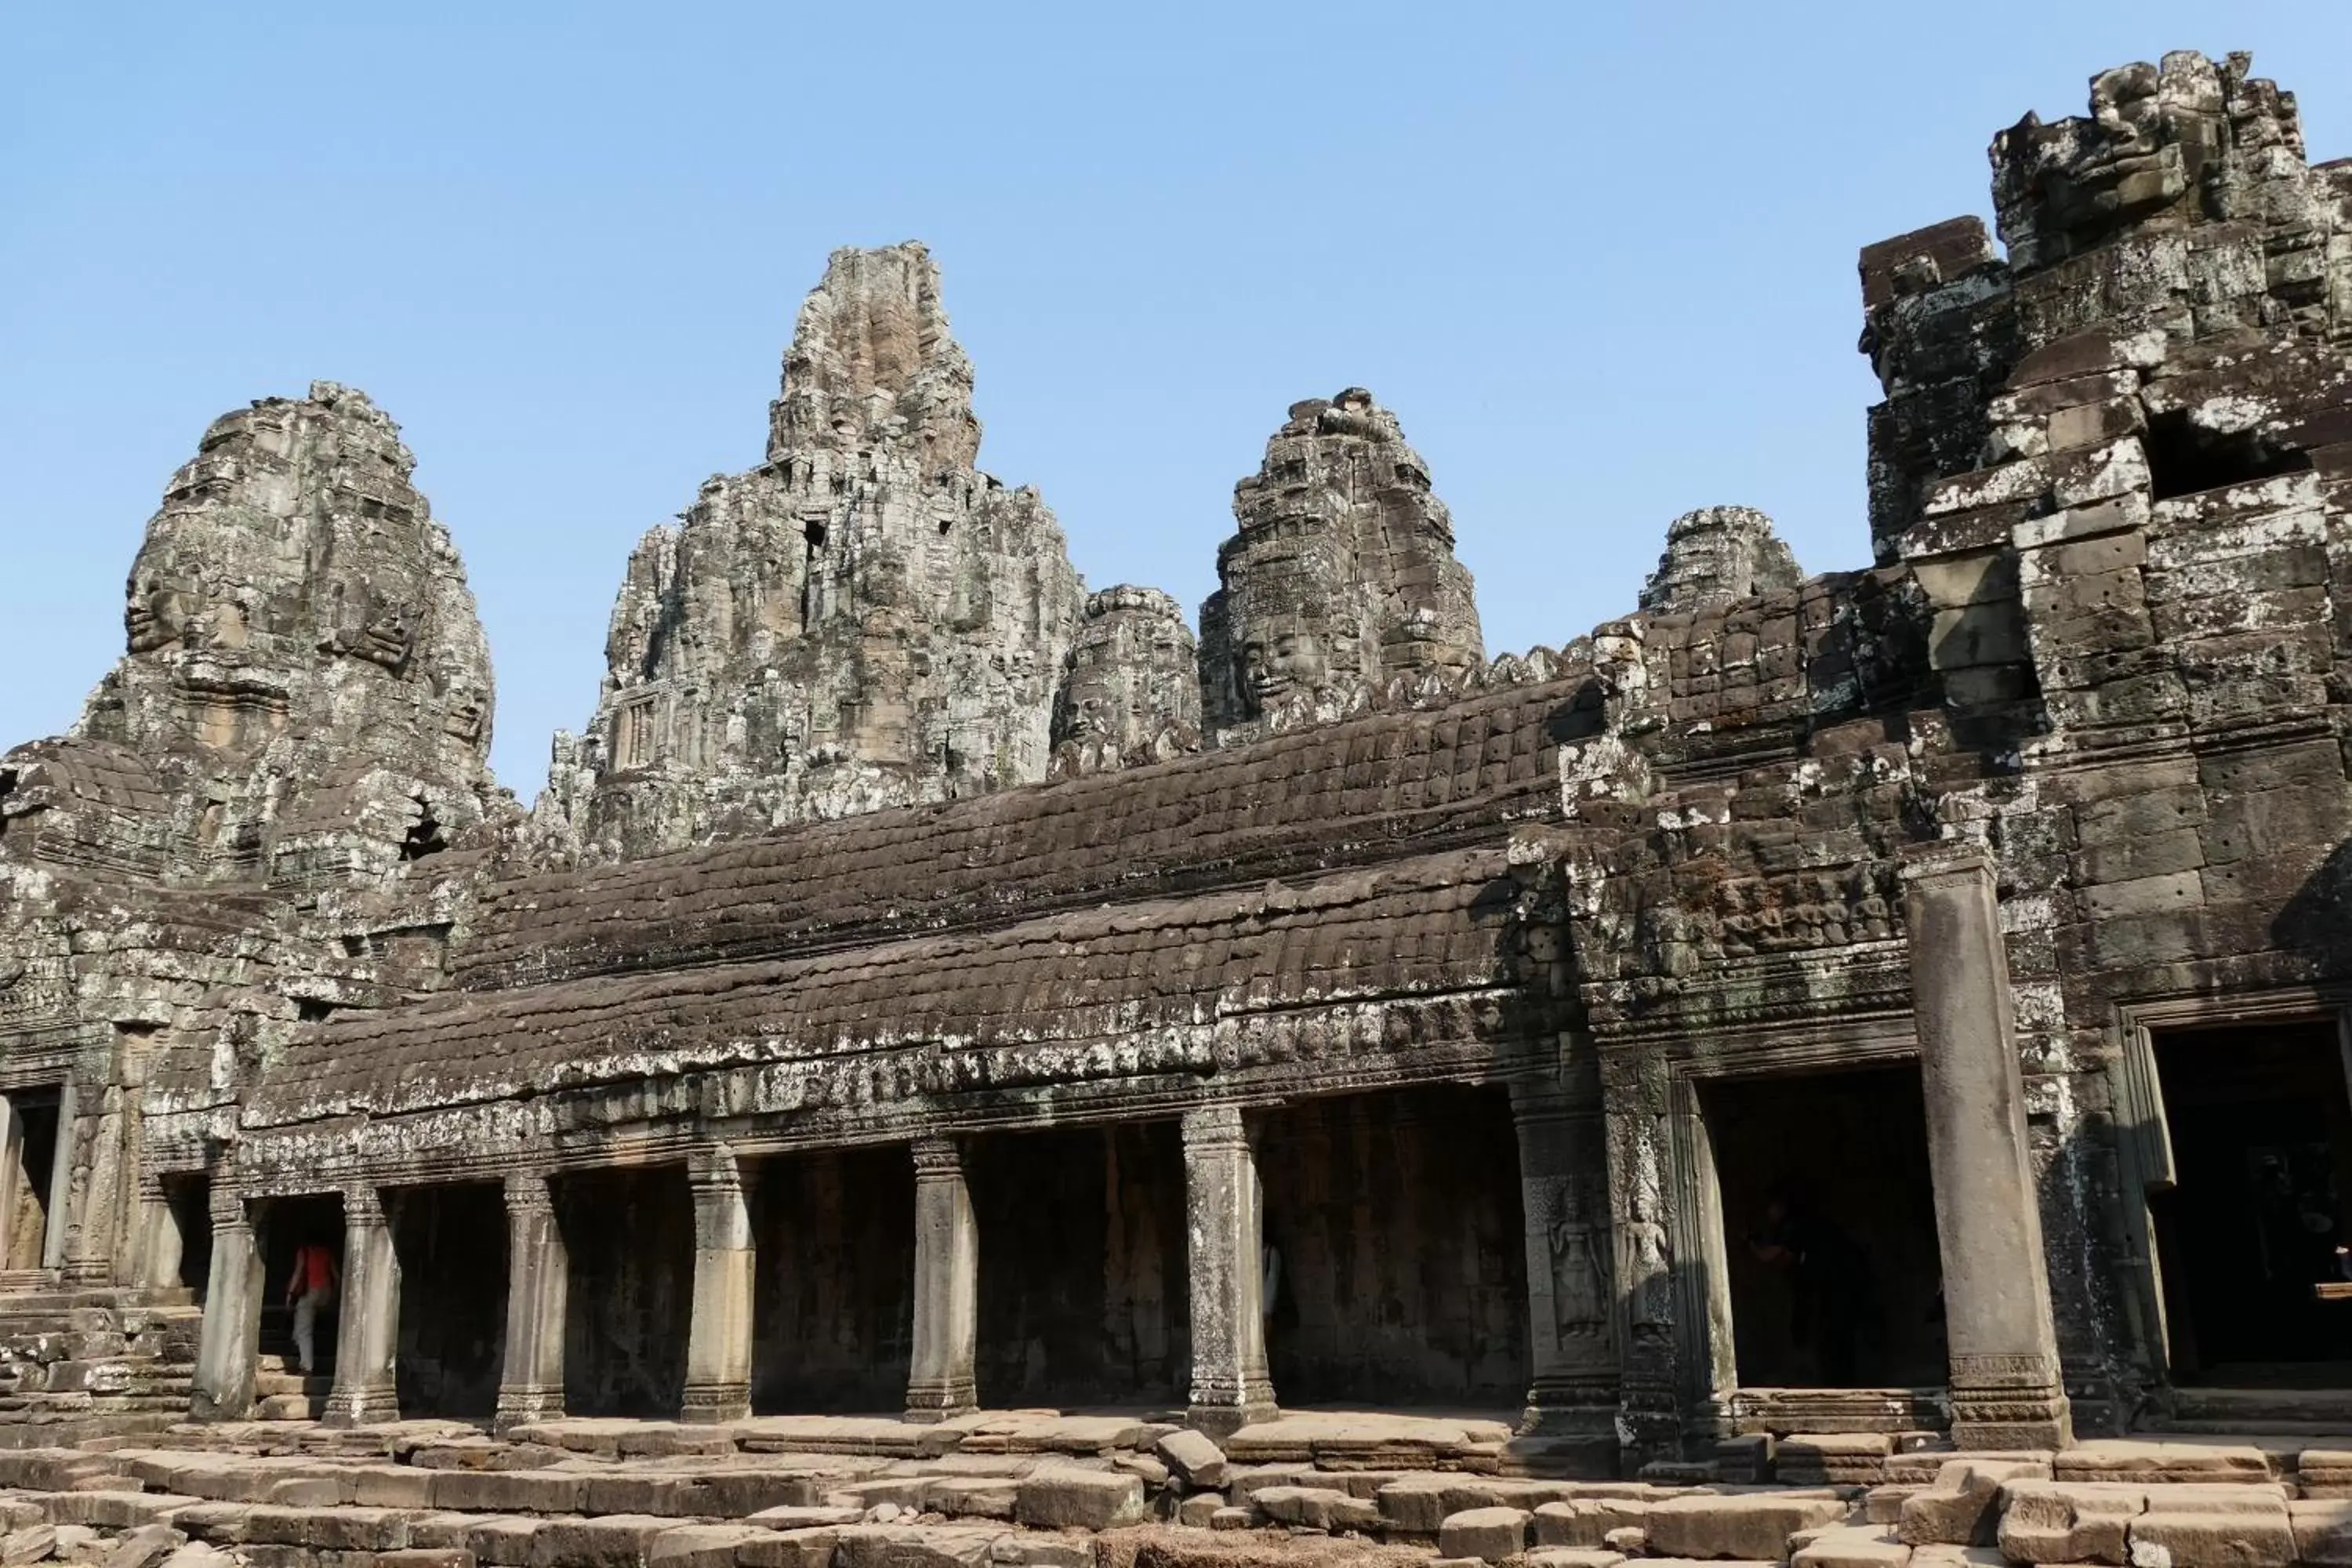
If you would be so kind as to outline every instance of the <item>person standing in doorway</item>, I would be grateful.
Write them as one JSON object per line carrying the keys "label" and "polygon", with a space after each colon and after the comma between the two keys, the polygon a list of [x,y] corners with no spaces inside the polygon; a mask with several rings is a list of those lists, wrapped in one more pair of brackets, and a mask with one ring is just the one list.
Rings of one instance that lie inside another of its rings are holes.
{"label": "person standing in doorway", "polygon": [[304,1243],[297,1251],[285,1300],[293,1312],[293,1335],[299,1369],[306,1377],[316,1371],[315,1340],[318,1319],[335,1300],[340,1281],[340,1268],[329,1247],[314,1240]]}

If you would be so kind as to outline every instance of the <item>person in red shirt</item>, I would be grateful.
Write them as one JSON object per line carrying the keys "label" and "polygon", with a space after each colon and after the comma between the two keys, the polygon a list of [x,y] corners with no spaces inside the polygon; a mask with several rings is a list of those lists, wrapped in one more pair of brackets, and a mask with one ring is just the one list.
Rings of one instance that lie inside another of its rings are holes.
{"label": "person in red shirt", "polygon": [[340,1269],[331,1250],[314,1240],[298,1247],[285,1300],[293,1312],[293,1334],[299,1368],[306,1376],[316,1370],[316,1327],[319,1315],[334,1303],[340,1281]]}

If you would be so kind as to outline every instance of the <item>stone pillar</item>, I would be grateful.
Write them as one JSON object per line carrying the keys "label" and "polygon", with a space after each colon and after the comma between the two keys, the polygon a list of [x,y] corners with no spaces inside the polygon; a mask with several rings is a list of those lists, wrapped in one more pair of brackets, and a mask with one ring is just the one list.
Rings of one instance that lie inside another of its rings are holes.
{"label": "stone pillar", "polygon": [[177,1212],[173,1209],[161,1176],[143,1172],[139,1179],[135,1284],[151,1290],[178,1289],[185,1245]]}
{"label": "stone pillar", "polygon": [[46,1229],[41,1264],[44,1268],[62,1270],[65,1264],[69,1233],[72,1228],[73,1172],[79,1144],[79,1097],[76,1086],[69,1081],[61,1086],[52,1157]]}
{"label": "stone pillar", "polygon": [[1513,1082],[1510,1087],[1519,1157],[1526,1249],[1531,1382],[1521,1430],[1524,1434],[1592,1442],[1596,1462],[1615,1468],[1620,1384],[1615,1333],[1609,1198],[1597,1081],[1587,1095],[1572,1098],[1559,1084],[1548,1080]]}
{"label": "stone pillar", "polygon": [[1254,1155],[1239,1107],[1219,1104],[1185,1112],[1181,1124],[1186,1174],[1192,1369],[1188,1420],[1195,1427],[1221,1437],[1249,1423],[1272,1419],[1276,1412],[1265,1345],[1261,1223],[1262,1194]]}
{"label": "stone pillar", "polygon": [[505,1194],[509,1222],[509,1296],[503,1368],[493,1427],[502,1435],[519,1426],[562,1415],[564,1397],[564,1350],[568,1294],[568,1254],[554,1214],[546,1174],[539,1172],[518,1172],[506,1177]]}
{"label": "stone pillar", "polygon": [[22,1120],[10,1098],[0,1094],[0,1267],[6,1267],[16,1238],[11,1223],[16,1216],[17,1187],[22,1176],[24,1130]]}
{"label": "stone pillar", "polygon": [[2048,1449],[2068,1447],[2072,1429],[2057,1352],[2035,1184],[2029,1152],[2011,992],[1990,856],[1976,847],[1937,844],[1904,866],[1910,963],[1947,1316],[1953,1442],[1961,1448]]}
{"label": "stone pillar", "polygon": [[960,1151],[952,1138],[917,1139],[912,1147],[916,1173],[916,1227],[913,1336],[907,1419],[931,1422],[976,1406],[977,1230]]}
{"label": "stone pillar", "polygon": [[695,1241],[692,1304],[681,1418],[691,1423],[738,1420],[749,1414],[755,1257],[740,1165],[732,1151],[721,1145],[689,1155],[688,1177],[694,1205]]}
{"label": "stone pillar", "polygon": [[389,1223],[376,1188],[364,1186],[348,1190],[343,1196],[345,1238],[334,1379],[322,1420],[331,1426],[352,1426],[398,1419],[396,1384],[400,1270]]}
{"label": "stone pillar", "polygon": [[199,1421],[245,1420],[252,1412],[265,1268],[244,1194],[215,1185],[209,1203],[214,1242],[193,1384],[192,1415]]}

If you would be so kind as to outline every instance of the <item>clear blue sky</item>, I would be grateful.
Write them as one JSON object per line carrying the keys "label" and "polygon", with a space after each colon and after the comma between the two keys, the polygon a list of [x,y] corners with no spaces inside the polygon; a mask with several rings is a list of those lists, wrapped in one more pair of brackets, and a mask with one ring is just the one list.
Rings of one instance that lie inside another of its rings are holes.
{"label": "clear blue sky", "polygon": [[362,386],[404,426],[425,489],[463,551],[497,658],[499,776],[528,798],[542,780],[548,733],[591,712],[608,607],[632,542],[688,503],[704,476],[755,463],[793,312],[835,246],[923,238],[943,264],[950,313],[977,368],[986,468],[1044,490],[1090,584],[1158,584],[1192,607],[1211,587],[1232,493],[1293,400],[1360,383],[1397,410],[1454,512],[1494,652],[1560,642],[1629,607],[1675,514],[1710,502],[1764,507],[1811,572],[1865,564],[1858,247],[1987,204],[1985,144],[2025,111],[2079,113],[2093,71],[2174,47],[2252,48],[2259,69],[2300,90],[2314,157],[2352,156],[2352,7],[2342,0],[1954,6],[1578,5],[560,5],[410,2],[393,6],[10,5],[0,26],[0,745],[64,729],[121,647],[121,583],[163,483],[218,412],[324,377]]}

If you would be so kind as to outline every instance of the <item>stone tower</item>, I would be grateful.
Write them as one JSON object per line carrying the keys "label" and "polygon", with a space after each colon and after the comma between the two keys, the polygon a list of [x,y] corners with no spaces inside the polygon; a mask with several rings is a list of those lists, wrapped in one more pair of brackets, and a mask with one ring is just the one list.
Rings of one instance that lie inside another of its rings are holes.
{"label": "stone tower", "polygon": [[1642,610],[1686,612],[1796,587],[1803,578],[1791,550],[1775,533],[1769,516],[1748,507],[1721,506],[1697,509],[1673,521],[1658,567],[1646,581],[1639,600]]}
{"label": "stone tower", "polygon": [[1160,590],[1121,584],[1089,595],[1055,711],[1053,771],[1056,776],[1078,776],[1126,765],[1163,760],[1199,747],[1201,710],[1195,641],[1175,600]]}
{"label": "stone tower", "polygon": [[317,382],[304,400],[268,398],[214,423],[195,457],[173,477],[131,569],[126,597],[127,653],[92,694],[74,739],[135,752],[175,805],[170,847],[184,877],[215,870],[300,883],[386,870],[445,846],[499,805],[487,772],[493,680],[486,641],[456,548],[411,481],[415,463],[394,424],[359,391]]}
{"label": "stone tower", "polygon": [[[2090,114],[2045,123],[2031,112],[1991,143],[1992,194],[2005,260],[1978,219],[1962,216],[1865,247],[1860,259],[1866,322],[1862,342],[1886,393],[1869,416],[1871,531],[1879,560],[1894,560],[1898,535],[1920,520],[1923,490],[1935,481],[1995,463],[2046,454],[2007,446],[1998,426],[2038,411],[2036,396],[2003,396],[2015,376],[2053,383],[2109,368],[2084,348],[2085,331],[2101,332],[2118,360],[2138,370],[2192,347],[2221,357],[2258,344],[2281,360],[2271,379],[2294,378],[2306,357],[2339,357],[2352,332],[2352,163],[2307,163],[2294,96],[2251,74],[2251,58],[2182,51],[2105,71],[2090,82]],[[2216,444],[2263,442],[2259,432],[2190,428],[2187,415],[2165,415],[2152,442],[2192,466],[2211,459]],[[2072,342],[2072,360],[2043,358]]]}
{"label": "stone tower", "polygon": [[603,696],[584,735],[557,737],[549,803],[592,858],[622,858],[787,823],[977,793],[1045,777],[1054,699],[1085,599],[1058,524],[1034,489],[1008,489],[973,466],[980,442],[970,363],[948,330],[936,264],[919,244],[837,252],[801,311],[772,415],[766,462],[746,474],[711,479],[678,525],[654,530],[633,554],[612,618]]}
{"label": "stone tower", "polygon": [[1219,548],[1220,587],[1201,610],[1200,665],[1205,724],[1213,732],[1264,720],[1280,728],[1296,717],[1342,713],[1396,677],[1464,671],[1483,662],[1483,646],[1470,573],[1454,556],[1451,514],[1433,491],[1425,463],[1405,441],[1395,416],[1360,387],[1300,403],[1270,441],[1259,472],[1237,484],[1234,506],[1238,531]]}

